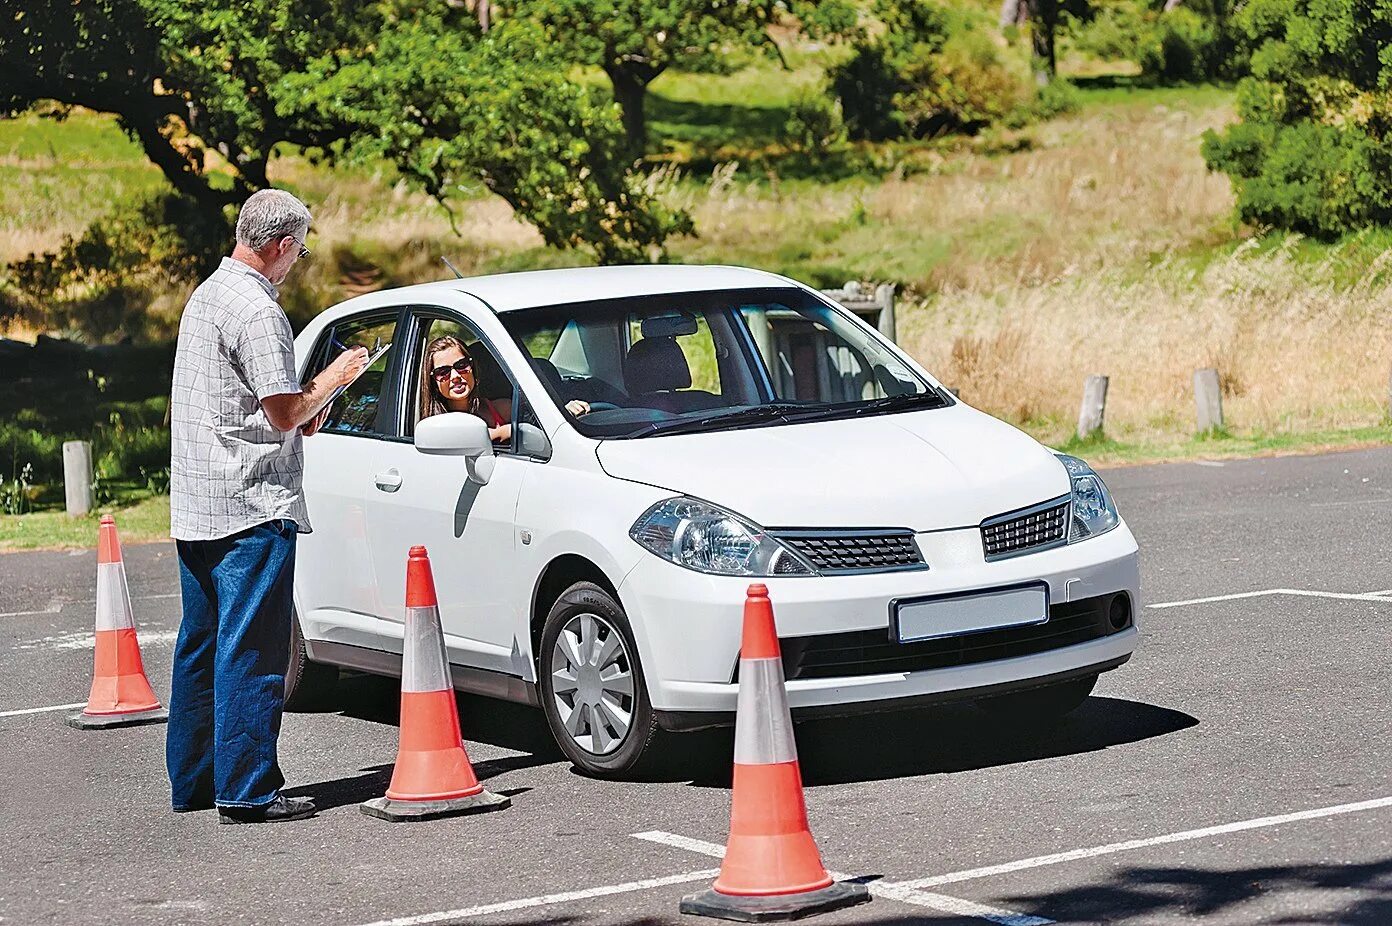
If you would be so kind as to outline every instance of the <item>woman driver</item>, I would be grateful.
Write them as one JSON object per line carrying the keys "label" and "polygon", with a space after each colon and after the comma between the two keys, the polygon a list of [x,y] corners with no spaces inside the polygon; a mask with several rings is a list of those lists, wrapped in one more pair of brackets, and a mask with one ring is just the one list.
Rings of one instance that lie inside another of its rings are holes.
{"label": "woman driver", "polygon": [[[472,357],[462,341],[447,334],[432,340],[426,347],[422,365],[420,418],[424,418],[449,411],[468,412],[481,418],[488,425],[490,438],[496,443],[511,440],[512,401],[509,397],[492,400],[477,393],[477,374]],[[566,410],[577,417],[591,410],[587,402],[572,400],[565,404]]]}

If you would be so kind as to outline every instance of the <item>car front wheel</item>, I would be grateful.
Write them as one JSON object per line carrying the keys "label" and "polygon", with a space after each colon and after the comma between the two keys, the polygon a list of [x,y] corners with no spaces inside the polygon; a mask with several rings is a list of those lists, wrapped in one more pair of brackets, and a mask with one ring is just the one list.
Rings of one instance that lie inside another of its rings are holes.
{"label": "car front wheel", "polygon": [[552,734],[567,757],[584,772],[600,777],[623,777],[650,763],[659,731],[655,715],[651,707],[630,624],[622,608],[610,593],[594,583],[578,582],[566,590],[552,606],[543,626],[538,667],[543,706]]}

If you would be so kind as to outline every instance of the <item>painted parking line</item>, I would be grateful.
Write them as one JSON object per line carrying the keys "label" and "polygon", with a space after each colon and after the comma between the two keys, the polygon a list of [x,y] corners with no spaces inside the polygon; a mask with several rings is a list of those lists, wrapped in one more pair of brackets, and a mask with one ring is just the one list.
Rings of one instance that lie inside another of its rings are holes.
{"label": "painted parking line", "polygon": [[[59,613],[65,606],[81,604],[94,604],[97,599],[64,599],[54,598],[44,609],[7,612],[0,612],[0,619],[13,617],[36,616]],[[174,599],[180,597],[180,593],[168,593],[137,596],[132,596],[130,601],[135,602]]]}
{"label": "painted parking line", "polygon": [[60,711],[86,707],[86,702],[74,703],[4,711],[0,711],[0,718]]}
{"label": "painted parking line", "polygon": [[1011,862],[901,882],[901,887],[920,888],[933,887],[1073,861],[1087,859],[1129,851],[1298,822],[1392,807],[1392,796],[1235,822],[1140,839],[1034,857]]}
{"label": "painted parking line", "polygon": [[[932,909],[958,916],[980,919],[1004,926],[1048,926],[1053,920],[1006,910],[950,896],[918,890],[905,883],[875,882],[865,883],[872,894],[910,905]],[[725,846],[659,830],[631,834],[636,838],[719,858],[725,855]],[[834,871],[828,873],[838,881],[857,881],[855,877]]]}
{"label": "painted parking line", "polygon": [[420,926],[465,918],[572,902],[713,879],[719,870],[701,870],[674,875],[539,896],[451,910],[407,916],[373,922],[365,926]]}
{"label": "painted parking line", "polygon": [[1279,595],[1358,601],[1389,603],[1388,591],[1373,593],[1343,593],[1285,588],[1270,589],[1150,604],[1145,607],[1149,609],[1165,609],[1177,607]]}

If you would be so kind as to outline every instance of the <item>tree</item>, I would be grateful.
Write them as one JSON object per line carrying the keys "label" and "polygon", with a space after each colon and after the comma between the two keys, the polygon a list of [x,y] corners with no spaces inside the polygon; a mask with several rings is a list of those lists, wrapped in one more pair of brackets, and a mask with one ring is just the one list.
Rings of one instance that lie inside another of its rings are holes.
{"label": "tree", "polygon": [[1251,75],[1238,86],[1239,121],[1220,133],[1210,131],[1204,136],[1203,153],[1210,168],[1228,173],[1234,185],[1239,218],[1257,225],[1289,229],[1326,238],[1371,225],[1392,225],[1392,0],[1252,0],[1238,12],[1238,22],[1252,46]]}
{"label": "tree", "polygon": [[646,93],[651,82],[673,66],[693,67],[707,64],[727,47],[753,47],[777,58],[779,52],[767,29],[788,11],[801,15],[809,32],[820,35],[850,34],[856,27],[856,12],[847,0],[734,0],[513,0],[511,8],[515,16],[533,19],[574,62],[600,67],[609,78],[631,149],[640,154],[646,141]]}
{"label": "tree", "polygon": [[[468,12],[426,0],[217,0],[21,0],[6,9],[0,35],[0,114],[14,114],[44,99],[115,114],[180,194],[214,213],[268,184],[267,167],[279,144],[290,143],[333,158],[361,149],[388,154],[413,178],[443,200],[467,172],[504,198],[554,246],[591,246],[602,259],[636,258],[690,227],[684,216],[668,213],[644,193],[626,158],[620,156],[621,128],[610,106],[568,83],[563,62],[524,24],[483,34]],[[372,98],[352,93],[354,81],[379,88]],[[314,88],[338,87],[346,99],[333,101]],[[206,169],[211,153],[226,162],[226,171]]]}

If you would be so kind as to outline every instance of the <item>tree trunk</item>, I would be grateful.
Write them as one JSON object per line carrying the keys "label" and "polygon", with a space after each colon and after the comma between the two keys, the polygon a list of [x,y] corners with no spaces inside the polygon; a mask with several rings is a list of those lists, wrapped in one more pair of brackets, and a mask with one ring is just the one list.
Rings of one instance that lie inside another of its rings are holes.
{"label": "tree trunk", "polygon": [[1013,25],[1019,25],[1025,20],[1028,10],[1028,4],[1023,0],[1002,0],[1000,12],[1000,27],[1004,29]]}
{"label": "tree trunk", "polygon": [[490,0],[476,0],[476,12],[481,32],[487,33],[491,26],[491,9]]}
{"label": "tree trunk", "polygon": [[615,99],[620,108],[622,122],[629,145],[636,156],[641,156],[646,149],[646,115],[645,111],[646,87],[651,79],[635,73],[632,69],[618,65],[605,67],[612,84]]}
{"label": "tree trunk", "polygon": [[1037,81],[1041,86],[1050,83],[1056,75],[1057,71],[1055,36],[1058,18],[1058,0],[1028,0],[1032,39],[1034,67]]}

